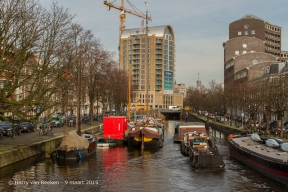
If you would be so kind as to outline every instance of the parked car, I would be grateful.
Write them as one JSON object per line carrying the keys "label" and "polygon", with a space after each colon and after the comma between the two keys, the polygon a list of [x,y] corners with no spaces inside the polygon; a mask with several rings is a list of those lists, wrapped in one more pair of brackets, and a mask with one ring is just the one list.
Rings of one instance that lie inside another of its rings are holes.
{"label": "parked car", "polygon": [[31,122],[27,121],[23,122],[22,122],[19,124],[21,132],[23,133],[23,132],[27,133],[31,132],[35,132],[35,124]]}
{"label": "parked car", "polygon": [[[15,134],[20,135],[21,135],[21,131],[19,125],[17,124],[13,125],[11,122],[7,121],[3,121],[0,123],[0,127],[4,130],[2,131],[3,135],[12,136],[14,135],[15,136]],[[12,131],[14,130],[14,134],[13,133]]]}
{"label": "parked car", "polygon": [[75,126],[76,124],[76,116],[68,116],[67,119],[67,125],[70,126]]}
{"label": "parked car", "polygon": [[48,123],[51,123],[53,121],[54,122],[56,127],[63,127],[64,126],[63,115],[59,113],[57,113],[51,116],[50,117],[50,122]]}
{"label": "parked car", "polygon": [[90,120],[90,118],[88,114],[84,114],[82,117],[82,123],[88,123]]}
{"label": "parked car", "polygon": [[208,112],[206,111],[202,111],[202,115],[206,116],[207,117],[208,116]]}
{"label": "parked car", "polygon": [[98,114],[93,114],[92,118],[93,116],[93,121],[97,121],[98,120],[97,115]]}
{"label": "parked car", "polygon": [[225,118],[224,120],[224,116],[218,115],[216,115],[215,118],[216,122],[224,122]]}
{"label": "parked car", "polygon": [[4,137],[3,136],[3,129],[4,128],[0,127],[0,138]]}
{"label": "parked car", "polygon": [[209,113],[208,116],[209,119],[214,119],[215,117],[216,116],[212,113]]}

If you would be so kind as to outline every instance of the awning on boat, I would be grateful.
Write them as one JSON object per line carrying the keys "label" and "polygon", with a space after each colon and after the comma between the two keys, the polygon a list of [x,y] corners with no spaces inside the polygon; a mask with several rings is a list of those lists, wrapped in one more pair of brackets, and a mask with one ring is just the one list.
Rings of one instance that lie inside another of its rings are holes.
{"label": "awning on boat", "polygon": [[147,137],[159,139],[160,137],[158,133],[154,131],[148,129],[144,127],[141,129],[136,129],[132,131],[131,130],[128,134],[128,137],[141,137],[142,135],[142,134]]}
{"label": "awning on boat", "polygon": [[59,149],[63,150],[69,152],[67,151],[73,150],[88,149],[89,145],[89,143],[88,139],[85,138],[80,136],[75,132],[68,132],[61,142],[59,146]]}

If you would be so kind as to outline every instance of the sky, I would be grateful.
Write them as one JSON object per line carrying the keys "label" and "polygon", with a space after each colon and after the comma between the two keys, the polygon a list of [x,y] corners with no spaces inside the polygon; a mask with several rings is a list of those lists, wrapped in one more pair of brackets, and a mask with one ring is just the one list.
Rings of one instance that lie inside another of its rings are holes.
{"label": "sky", "polygon": [[[138,8],[137,12],[145,14],[146,10],[145,2],[147,2],[148,14],[152,18],[152,22],[149,21],[148,26],[172,25],[175,37],[175,79],[176,83],[183,83],[187,88],[191,86],[195,87],[199,72],[199,78],[203,85],[208,88],[211,81],[214,81],[219,84],[224,83],[224,50],[222,44],[229,39],[229,24],[240,19],[247,14],[252,14],[274,25],[282,27],[282,50],[288,51],[288,21],[287,23],[288,4],[288,0],[187,0],[124,0],[124,4],[125,8],[133,10],[134,7]],[[116,9],[112,8],[108,11],[102,0],[57,0],[58,5],[68,9],[71,15],[75,15],[74,22],[82,25],[85,30],[91,30],[96,38],[99,39],[104,48],[108,51],[115,53],[115,60],[118,60],[119,17],[120,11]],[[143,19],[132,14],[126,13],[126,29],[139,28]],[[48,8],[52,4],[53,0],[39,0],[41,5]],[[110,2],[118,6],[121,5],[121,0],[111,1]],[[128,4],[133,4],[133,8]]]}

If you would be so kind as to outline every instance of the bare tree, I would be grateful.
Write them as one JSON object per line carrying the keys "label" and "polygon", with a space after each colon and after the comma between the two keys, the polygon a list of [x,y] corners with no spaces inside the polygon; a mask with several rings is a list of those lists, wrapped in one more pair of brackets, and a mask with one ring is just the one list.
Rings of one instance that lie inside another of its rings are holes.
{"label": "bare tree", "polygon": [[288,107],[288,94],[287,90],[288,86],[288,78],[283,75],[279,75],[272,79],[272,80],[269,85],[270,87],[271,85],[271,89],[272,101],[271,99],[272,106],[275,112],[280,118],[281,122],[280,129],[280,137],[283,138],[284,138],[284,131],[283,133],[284,123],[283,119],[284,115],[284,112],[287,111]]}
{"label": "bare tree", "polygon": [[67,36],[66,30],[70,27],[71,23],[73,17],[67,11],[53,3],[49,11],[42,8],[37,1],[31,0],[16,0],[14,1],[4,0],[0,2],[1,9],[0,16],[0,41],[2,45],[0,52],[1,56],[0,61],[4,64],[0,66],[0,71],[6,83],[1,91],[1,119],[6,118],[3,113],[9,112],[24,119],[33,117],[37,107],[42,110],[37,111],[36,118],[43,112],[53,108],[60,100],[54,95],[59,92],[59,87],[63,82],[60,68],[63,66],[63,62],[59,58],[59,54],[64,51],[61,46],[66,42]]}

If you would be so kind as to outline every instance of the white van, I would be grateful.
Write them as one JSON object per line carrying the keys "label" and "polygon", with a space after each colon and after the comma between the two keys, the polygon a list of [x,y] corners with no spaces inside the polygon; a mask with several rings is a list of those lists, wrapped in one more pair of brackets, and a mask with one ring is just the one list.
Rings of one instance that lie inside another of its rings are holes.
{"label": "white van", "polygon": [[180,106],[168,106],[168,110],[171,111],[180,111]]}

